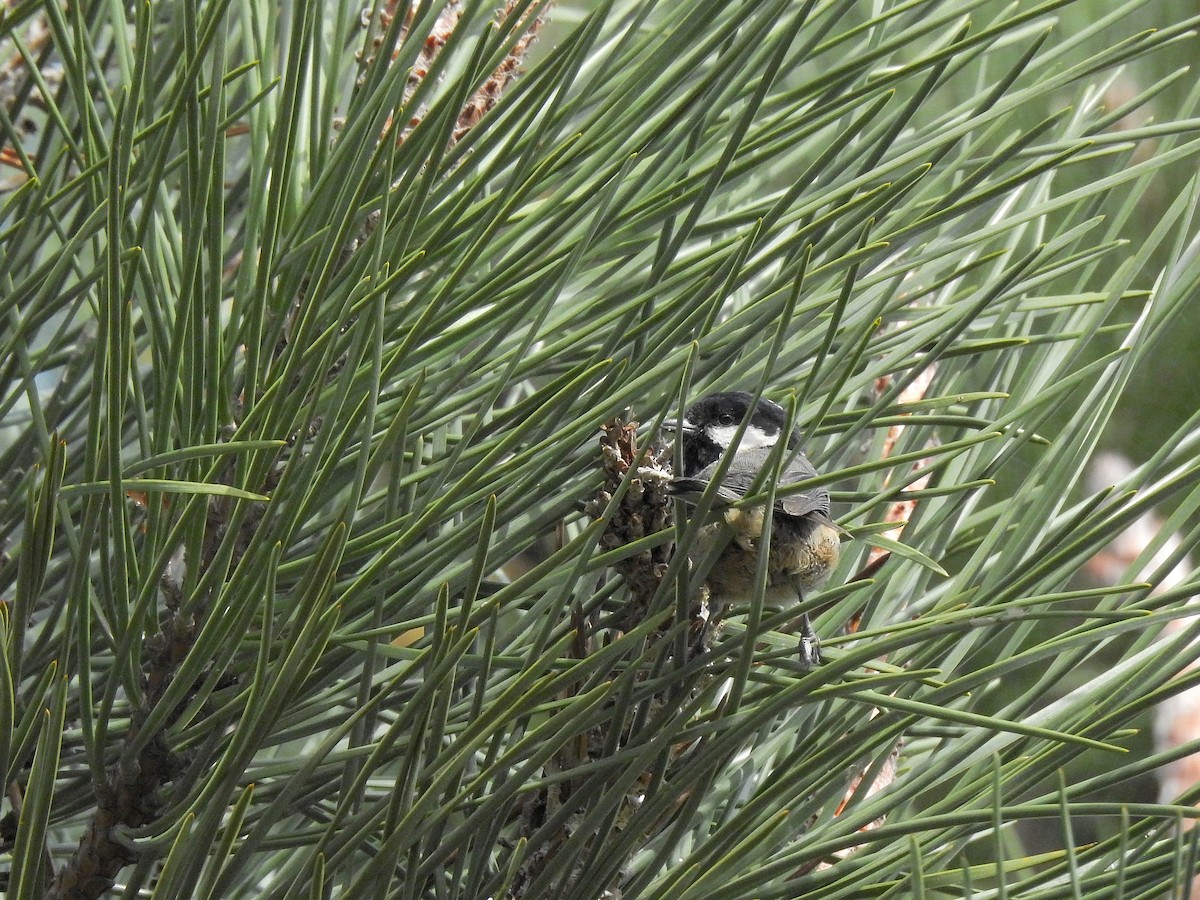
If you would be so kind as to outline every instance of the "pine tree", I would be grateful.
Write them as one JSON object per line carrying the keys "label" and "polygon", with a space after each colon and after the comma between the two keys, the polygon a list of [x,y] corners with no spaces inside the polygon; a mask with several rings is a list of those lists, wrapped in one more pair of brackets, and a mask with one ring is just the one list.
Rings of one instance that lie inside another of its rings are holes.
{"label": "pine tree", "polygon": [[[1192,572],[1167,584],[1195,537],[1200,420],[1193,416],[1144,464],[1099,491],[1081,481],[1129,380],[1179,324],[1199,278],[1196,102],[1183,70],[1134,89],[1123,66],[1172,53],[1197,21],[1139,30],[1132,1],[1065,28],[1061,3],[600,0],[583,8],[510,0],[503,8],[445,0],[357,9],[348,3],[164,2],[131,6],[27,0],[0,13],[0,541],[0,756],[8,798],[0,832],[10,897],[782,898],[1162,896],[1197,868],[1190,798],[1157,804],[1129,788],[1182,750],[1147,749],[1148,710],[1193,683]],[[788,409],[849,533],[836,576],[812,603],[825,661],[802,667],[788,611],[732,607],[697,650],[701,592],[685,551],[698,529],[660,490],[673,462],[659,425],[705,391],[759,390]],[[1161,504],[1172,517],[1114,584],[1081,581],[1084,567],[1125,527]],[[1142,206],[1153,191],[1169,195],[1150,222]],[[1050,822],[1051,844],[1031,842],[1036,822]]]}

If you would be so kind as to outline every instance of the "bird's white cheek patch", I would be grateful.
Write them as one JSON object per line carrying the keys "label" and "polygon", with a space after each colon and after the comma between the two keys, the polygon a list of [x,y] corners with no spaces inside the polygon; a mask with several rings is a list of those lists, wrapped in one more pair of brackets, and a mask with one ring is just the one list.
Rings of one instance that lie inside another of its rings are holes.
{"label": "bird's white cheek patch", "polygon": [[[743,451],[772,446],[778,439],[778,434],[768,434],[760,428],[753,426],[748,426],[738,446],[738,451]],[[716,445],[722,448],[729,448],[738,429],[737,425],[730,426],[710,426],[707,430],[707,434]]]}

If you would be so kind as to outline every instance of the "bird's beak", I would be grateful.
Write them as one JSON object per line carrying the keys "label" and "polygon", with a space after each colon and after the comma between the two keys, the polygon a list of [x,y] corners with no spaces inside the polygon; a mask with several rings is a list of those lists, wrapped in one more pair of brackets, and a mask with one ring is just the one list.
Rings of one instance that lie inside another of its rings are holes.
{"label": "bird's beak", "polygon": [[674,432],[678,431],[684,434],[695,434],[700,430],[696,425],[685,418],[682,421],[670,418],[665,420],[662,425],[662,429],[669,432]]}

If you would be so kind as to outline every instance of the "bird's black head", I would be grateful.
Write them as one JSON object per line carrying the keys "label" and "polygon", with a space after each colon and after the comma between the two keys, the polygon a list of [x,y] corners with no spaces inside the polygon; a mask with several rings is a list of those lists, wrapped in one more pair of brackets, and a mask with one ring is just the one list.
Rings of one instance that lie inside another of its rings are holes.
{"label": "bird's black head", "polygon": [[[683,453],[684,476],[693,476],[716,461],[730,445],[754,398],[751,393],[736,391],[710,394],[697,401],[686,410],[681,436]],[[762,397],[758,402],[738,446],[740,450],[772,446],[778,442],[787,425],[787,414],[781,406]],[[799,437],[794,431],[788,438],[789,445],[794,445]]]}

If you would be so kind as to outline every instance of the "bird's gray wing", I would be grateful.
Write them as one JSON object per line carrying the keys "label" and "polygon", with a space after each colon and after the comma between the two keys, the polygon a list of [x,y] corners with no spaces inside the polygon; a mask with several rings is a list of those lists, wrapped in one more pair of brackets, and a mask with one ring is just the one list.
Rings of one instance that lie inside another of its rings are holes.
{"label": "bird's gray wing", "polygon": [[[716,504],[737,502],[752,491],[758,472],[770,462],[771,448],[756,448],[738,452],[716,491]],[[815,513],[827,518],[830,511],[829,492],[822,486],[776,499],[774,510],[790,517],[801,518]],[[706,468],[695,477],[674,479],[670,491],[688,502],[695,503],[716,475],[720,462]],[[779,484],[791,484],[815,477],[819,474],[805,456],[798,454],[781,475]]]}
{"label": "bird's gray wing", "polygon": [[[807,490],[789,494],[785,497],[775,498],[775,509],[789,516],[809,516],[816,513],[829,522],[829,491],[823,487],[811,487]],[[798,454],[779,478],[779,485],[794,485],[798,481],[805,481],[818,475],[817,470],[804,454]]]}
{"label": "bird's gray wing", "polygon": [[[797,518],[817,513],[829,523],[830,505],[829,491],[824,486],[810,488],[800,492],[777,498],[775,505],[776,510]],[[799,454],[787,467],[779,479],[779,485],[788,485],[817,477],[819,473],[811,463],[803,454]]]}

